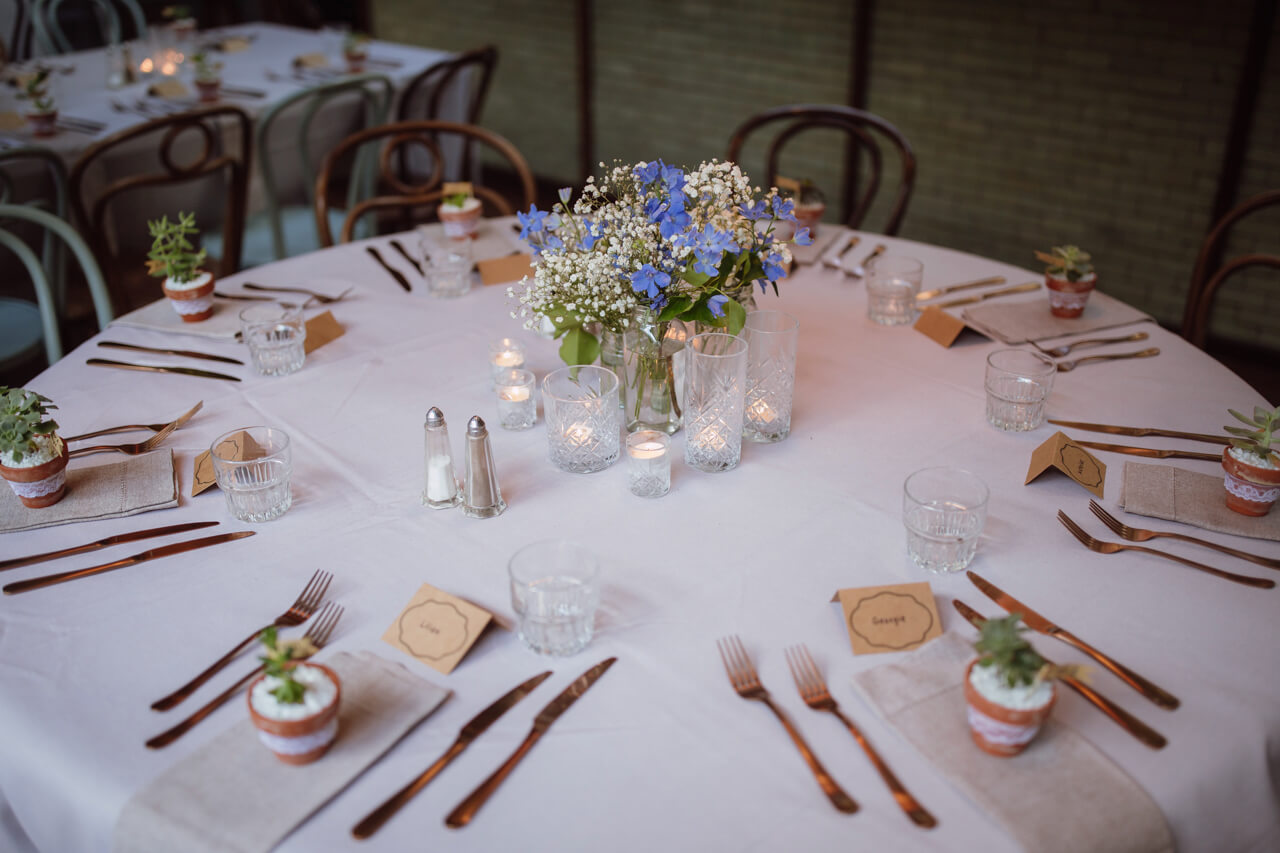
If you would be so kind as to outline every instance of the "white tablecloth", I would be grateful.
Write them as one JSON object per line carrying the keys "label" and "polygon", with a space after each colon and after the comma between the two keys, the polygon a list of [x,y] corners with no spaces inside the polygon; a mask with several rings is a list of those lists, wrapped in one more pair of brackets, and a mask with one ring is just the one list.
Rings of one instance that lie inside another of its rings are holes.
{"label": "white tablecloth", "polygon": [[[317,567],[337,575],[329,595],[347,608],[330,649],[394,651],[378,639],[421,584],[428,583],[511,617],[504,563],[524,543],[558,535],[580,540],[602,557],[604,583],[597,637],[587,651],[568,660],[539,659],[506,630],[490,632],[447,678],[403,657],[411,669],[456,691],[456,698],[284,842],[283,851],[374,849],[350,840],[350,827],[441,753],[471,716],[515,683],[550,665],[556,677],[497,723],[378,834],[376,849],[752,850],[841,848],[1011,851],[1014,842],[857,699],[849,678],[887,658],[852,656],[832,594],[837,588],[931,580],[945,628],[963,625],[949,604],[957,596],[990,616],[999,612],[960,575],[926,578],[908,562],[900,519],[901,483],[916,468],[953,463],[980,473],[991,486],[990,518],[973,569],[1183,699],[1175,713],[1158,709],[1100,669],[1094,685],[1170,738],[1164,751],[1148,750],[1071,692],[1054,711],[1126,770],[1163,808],[1182,850],[1274,850],[1280,833],[1275,749],[1280,727],[1275,625],[1280,593],[1236,586],[1150,556],[1093,554],[1080,546],[1054,518],[1059,507],[1103,537],[1080,487],[1057,475],[1023,486],[1030,453],[1054,428],[1007,435],[985,424],[982,375],[991,342],[972,338],[946,350],[909,328],[880,328],[866,320],[864,287],[823,268],[806,268],[760,302],[797,315],[801,327],[794,430],[783,444],[745,446],[740,469],[714,476],[686,469],[678,436],[671,494],[657,501],[631,497],[622,464],[592,475],[561,474],[547,460],[545,429],[503,432],[487,380],[487,343],[502,334],[521,338],[539,377],[558,366],[556,344],[517,328],[504,287],[486,287],[456,301],[433,300],[407,265],[416,292],[406,295],[356,243],[253,270],[254,281],[285,284],[338,279],[358,284],[352,299],[331,307],[348,334],[312,354],[298,375],[268,379],[237,368],[243,384],[86,367],[85,357],[108,354],[88,342],[30,384],[56,401],[63,431],[175,416],[202,398],[204,411],[171,438],[187,493],[192,459],[225,430],[261,422],[285,429],[294,440],[294,506],[249,539],[3,600],[0,605],[0,793],[41,851],[104,850],[124,802],[150,779],[244,716],[239,702],[224,708],[165,751],[149,752],[142,744],[239,675],[242,661],[173,712],[157,714],[147,707],[214,659],[235,639],[281,612]],[[1263,402],[1242,380],[1170,332],[1148,325],[1158,358],[1091,365],[1057,377],[1050,412],[1060,417],[1214,432],[1227,410]],[[422,419],[433,404],[449,418],[456,455],[470,414],[487,417],[507,513],[484,522],[422,507]],[[842,707],[856,718],[906,785],[941,821],[931,833],[912,827],[847,732],[833,718],[808,711],[793,690],[781,649],[808,643]],[[776,720],[729,689],[714,639],[741,634],[766,684],[863,811],[850,818],[831,809]],[[468,828],[445,829],[443,817],[508,755],[558,688],[608,654],[620,661],[533,750]],[[215,518],[236,529],[215,489],[166,512],[0,537],[4,556],[30,553],[160,524]],[[924,261],[926,288],[997,274],[1024,281],[1027,272],[948,250],[886,239]],[[103,338],[234,353],[238,346],[133,329],[111,329]],[[1171,551],[1254,574],[1267,572],[1187,546],[1159,543]],[[1104,504],[1115,508],[1123,457],[1102,454],[1109,467]],[[1037,635],[1035,644],[1060,663],[1086,660],[1067,647]],[[47,564],[8,572],[5,582],[65,567]],[[1280,557],[1280,544],[1251,540],[1238,546]],[[133,361],[174,365],[179,359],[138,355]],[[63,561],[68,569],[98,562],[90,555]],[[1210,474],[1214,463],[1175,461]]]}

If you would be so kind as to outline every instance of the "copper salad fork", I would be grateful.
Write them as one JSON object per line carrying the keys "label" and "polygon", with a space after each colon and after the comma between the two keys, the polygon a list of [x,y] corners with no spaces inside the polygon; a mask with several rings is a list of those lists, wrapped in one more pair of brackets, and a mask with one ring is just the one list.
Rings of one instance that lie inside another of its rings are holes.
{"label": "copper salad fork", "polygon": [[100,452],[120,452],[129,455],[140,455],[151,451],[164,442],[172,432],[176,430],[180,424],[179,421],[174,421],[149,438],[142,442],[113,445],[111,444],[77,448],[69,451],[68,456],[75,457]]}
{"label": "copper salad fork", "polygon": [[846,794],[821,764],[801,735],[784,713],[773,703],[767,690],[763,687],[753,666],[739,638],[735,635],[716,641],[727,674],[734,690],[744,699],[760,701],[772,710],[784,727],[799,750],[822,789],[837,810],[847,814],[855,813],[858,809],[856,802]]}
{"label": "copper salad fork", "polygon": [[[165,423],[155,424],[130,424],[106,428],[78,435],[65,437],[68,442],[87,439],[113,433],[147,430],[154,432],[160,432],[170,425]],[[184,425],[202,408],[203,402],[199,401],[196,405],[170,423],[179,429]]]}
{"label": "copper salad fork", "polygon": [[290,607],[267,626],[256,630],[186,684],[151,705],[152,710],[165,711],[178,705],[229,663],[248,645],[254,641],[266,627],[293,627],[305,623],[319,608],[332,578],[332,574],[318,569]]}
{"label": "copper salad fork", "polygon": [[[262,672],[262,667],[258,666],[190,716],[173,727],[149,739],[145,745],[151,749],[160,749],[175,741],[227,701],[232,698],[247,684]],[[304,635],[304,639],[310,640],[317,650],[325,645],[345,609],[333,602],[328,602],[321,610]],[[298,657],[293,660],[305,660],[307,657]]]}
{"label": "copper salad fork", "polygon": [[1196,544],[1273,569],[1280,569],[1280,559],[1267,558],[1187,535],[1174,532],[1157,531],[1146,529],[1129,527],[1115,517],[1094,500],[1090,499],[1090,511],[1115,533],[1128,541],[1141,542],[1163,537]]}
{"label": "copper salad fork", "polygon": [[937,819],[909,793],[853,721],[840,711],[806,646],[801,645],[783,650],[798,691],[805,702],[811,709],[830,712],[842,722],[854,737],[891,791],[895,801],[912,822],[923,828],[931,828],[937,825]]}

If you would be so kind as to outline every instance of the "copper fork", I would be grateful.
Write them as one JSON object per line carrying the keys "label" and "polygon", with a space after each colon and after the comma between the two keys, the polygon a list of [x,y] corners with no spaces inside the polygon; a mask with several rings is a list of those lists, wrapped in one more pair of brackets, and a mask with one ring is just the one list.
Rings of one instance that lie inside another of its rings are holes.
{"label": "copper fork", "polygon": [[178,421],[174,421],[146,440],[142,442],[130,444],[103,445],[77,448],[68,452],[68,457],[76,457],[94,453],[114,451],[132,455],[139,455],[149,452],[159,446],[180,425]]}
{"label": "copper fork", "polygon": [[725,668],[734,690],[745,699],[761,701],[776,715],[801,753],[822,789],[837,810],[850,815],[858,810],[856,802],[845,793],[821,764],[801,735],[784,713],[773,703],[767,690],[763,687],[753,666],[738,636],[732,636],[716,641]]}
{"label": "copper fork", "polygon": [[[240,689],[262,672],[263,667],[259,666],[241,678],[234,684],[180,723],[146,741],[146,746],[151,749],[160,749],[172,743],[204,719],[215,710],[238,693]],[[322,648],[328,640],[333,630],[344,611],[342,607],[330,601],[321,610],[304,635],[317,649]],[[305,656],[294,660],[305,660]]]}
{"label": "copper fork", "polygon": [[1083,544],[1091,550],[1099,553],[1110,554],[1125,550],[1131,550],[1160,556],[1233,582],[1258,588],[1271,589],[1276,585],[1274,580],[1240,575],[1215,568],[1162,551],[1142,546],[1100,541],[1086,532],[1060,510],[1057,515],[1060,522]]}
{"label": "copper fork", "polygon": [[1101,346],[1114,343],[1139,341],[1146,340],[1149,336],[1147,332],[1140,331],[1128,335],[1105,338],[1081,340],[1058,346],[1049,348],[1042,347],[1034,341],[1029,341],[1033,347],[1046,355],[1054,357],[1064,357],[1077,349]]}
{"label": "copper fork", "polygon": [[[294,627],[306,622],[320,606],[332,578],[331,574],[322,570],[317,570],[292,605],[270,624],[275,627]],[[186,700],[192,693],[228,664],[248,645],[260,635],[264,627],[253,632],[224,655],[186,684],[151,705],[152,710],[166,711]]]}
{"label": "copper fork", "polygon": [[1180,533],[1160,531],[1129,527],[1116,518],[1095,501],[1090,499],[1090,509],[1105,525],[1118,535],[1129,541],[1140,542],[1163,537],[1184,541],[1199,545],[1273,569],[1280,569],[1280,559],[1267,558]]}
{"label": "copper fork", "polygon": [[[157,424],[130,424],[102,429],[74,436],[68,436],[63,439],[68,442],[87,439],[113,433],[146,430],[158,432],[166,428],[169,424],[159,423]],[[191,419],[202,407],[203,403],[199,401],[195,406],[172,422],[178,429]]]}
{"label": "copper fork", "polygon": [[787,662],[800,695],[807,705],[814,710],[830,712],[844,724],[864,751],[891,791],[896,802],[913,823],[923,828],[931,828],[937,825],[937,819],[922,806],[915,799],[905,788],[853,721],[841,712],[806,646],[800,645],[784,650]]}

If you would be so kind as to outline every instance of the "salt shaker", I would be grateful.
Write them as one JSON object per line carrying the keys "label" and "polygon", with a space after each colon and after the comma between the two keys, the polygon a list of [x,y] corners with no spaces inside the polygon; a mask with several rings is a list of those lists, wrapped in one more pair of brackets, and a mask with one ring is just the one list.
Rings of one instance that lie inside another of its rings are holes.
{"label": "salt shaker", "polygon": [[447,425],[440,409],[433,406],[427,413],[424,427],[425,459],[425,487],[422,500],[424,504],[434,509],[443,509],[457,506],[461,501],[460,490],[455,476]]}
{"label": "salt shaker", "polygon": [[465,442],[465,464],[463,509],[466,516],[478,518],[491,518],[501,514],[507,507],[502,497],[493,463],[492,452],[488,431],[482,418],[474,415],[468,423]]}

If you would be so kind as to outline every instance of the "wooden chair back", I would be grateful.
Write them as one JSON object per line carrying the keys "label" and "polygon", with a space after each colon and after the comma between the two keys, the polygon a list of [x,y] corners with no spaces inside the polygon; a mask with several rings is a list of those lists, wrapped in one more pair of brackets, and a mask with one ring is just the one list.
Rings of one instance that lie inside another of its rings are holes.
{"label": "wooden chair back", "polygon": [[[0,150],[0,205],[23,204],[47,211],[63,220],[67,220],[67,172],[62,159],[50,149],[36,146]],[[54,230],[27,223],[27,227],[18,230],[29,235],[40,232],[42,266],[51,284],[56,308],[60,314],[66,309],[65,254],[62,241],[57,239]],[[0,284],[0,294],[7,289]]]}
{"label": "wooden chair back", "polygon": [[[120,44],[124,37],[122,16],[116,5],[121,7],[132,25],[133,33],[132,38],[145,38],[147,31],[146,18],[136,0],[90,0],[70,5],[81,12],[88,11],[95,17],[102,37],[102,44]],[[36,41],[45,53],[52,54],[68,53],[79,49],[73,42],[62,25],[59,13],[66,0],[33,0],[28,11]]]}

